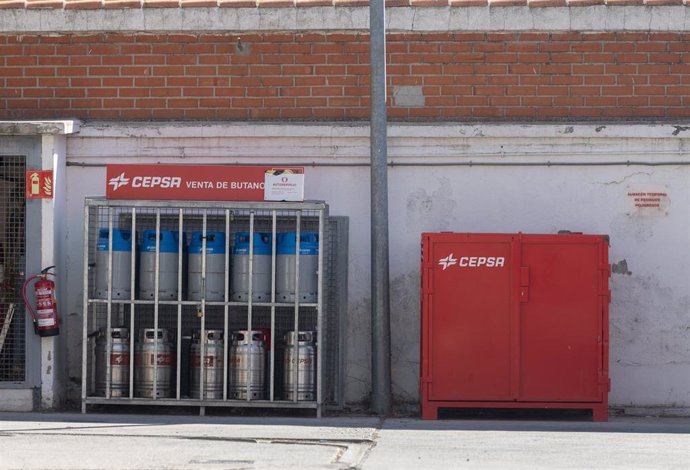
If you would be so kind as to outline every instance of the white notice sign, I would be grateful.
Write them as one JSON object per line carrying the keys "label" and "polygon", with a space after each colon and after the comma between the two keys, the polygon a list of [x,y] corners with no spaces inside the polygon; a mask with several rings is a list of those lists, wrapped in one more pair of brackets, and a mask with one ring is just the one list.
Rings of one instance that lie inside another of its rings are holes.
{"label": "white notice sign", "polygon": [[290,170],[273,169],[265,173],[264,190],[264,200],[269,201],[303,201],[304,197],[304,172],[297,173]]}
{"label": "white notice sign", "polygon": [[650,184],[638,184],[627,186],[626,214],[630,216],[662,216],[667,215],[670,205],[670,199],[666,185],[648,183]]}

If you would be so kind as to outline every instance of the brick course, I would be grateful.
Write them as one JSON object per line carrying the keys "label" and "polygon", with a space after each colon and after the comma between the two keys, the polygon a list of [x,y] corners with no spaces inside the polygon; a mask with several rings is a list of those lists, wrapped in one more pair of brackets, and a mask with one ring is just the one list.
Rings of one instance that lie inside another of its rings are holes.
{"label": "brick course", "polygon": [[[81,35],[0,35],[0,119],[18,119],[64,117],[99,119],[362,120],[369,117],[368,37],[365,33],[165,34],[101,34]],[[567,33],[397,33],[388,35],[388,93],[392,96],[396,86],[420,86],[426,100],[423,107],[403,107],[389,100],[390,119],[420,121],[484,119],[524,119],[672,118],[690,116],[690,33]]]}

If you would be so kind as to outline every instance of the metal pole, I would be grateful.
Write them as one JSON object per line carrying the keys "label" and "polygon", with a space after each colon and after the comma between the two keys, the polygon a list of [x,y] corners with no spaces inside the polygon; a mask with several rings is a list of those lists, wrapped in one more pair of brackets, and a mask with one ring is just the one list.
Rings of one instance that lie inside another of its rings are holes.
{"label": "metal pole", "polygon": [[292,359],[294,360],[294,366],[292,370],[293,392],[293,400],[296,404],[298,401],[298,394],[299,390],[298,385],[299,378],[298,371],[300,362],[299,345],[299,275],[300,253],[301,216],[301,211],[296,211],[296,226],[295,237],[296,241],[295,260],[295,272],[294,283],[295,287],[294,296],[294,350],[294,355]]}
{"label": "metal pole", "polygon": [[81,412],[86,414],[87,408],[86,403],[88,392],[87,388],[90,382],[91,374],[88,361],[90,352],[89,343],[89,325],[88,318],[90,309],[94,309],[89,302],[89,249],[90,245],[89,218],[90,205],[85,204],[84,209],[84,242],[83,265],[83,295],[82,300],[83,304],[82,345],[82,380],[81,403]]}
{"label": "metal pole", "polygon": [[136,293],[135,286],[137,263],[136,264],[137,246],[137,238],[136,223],[137,209],[132,206],[131,239],[131,262],[130,285],[130,308],[129,341],[130,345],[129,350],[130,357],[129,364],[129,397],[131,400],[134,396],[134,372],[135,332],[135,295]]}
{"label": "metal pole", "polygon": [[[154,339],[153,370],[154,370],[152,398],[157,400],[158,388],[158,369],[159,349],[159,302],[160,294],[159,290],[160,286],[160,256],[161,226],[161,211],[159,207],[156,210],[156,225],[155,234],[156,238],[155,249],[155,263],[154,286]],[[162,332],[160,338],[163,339]],[[180,255],[178,251],[178,260]]]}
{"label": "metal pole", "polygon": [[380,415],[389,415],[391,408],[390,323],[389,298],[389,256],[388,231],[387,168],[387,125],[386,102],[386,56],[385,33],[385,7],[384,0],[370,0],[370,7],[371,119],[371,229],[372,335],[372,410]]}
{"label": "metal pole", "polygon": [[277,253],[276,249],[277,227],[277,210],[272,210],[272,229],[271,266],[271,292],[270,327],[271,343],[269,365],[270,370],[269,377],[269,400],[273,403],[275,396],[275,363],[276,325],[276,309],[275,304],[276,300],[275,296],[276,280],[276,257]]}
{"label": "metal pole", "polygon": [[316,330],[317,336],[317,342],[316,347],[317,351],[316,378],[316,382],[317,418],[321,418],[323,413],[323,399],[324,395],[323,386],[323,366],[324,362],[323,357],[324,344],[327,340],[326,316],[323,311],[323,292],[324,278],[323,274],[324,266],[324,247],[326,206],[319,211],[318,215],[319,219],[318,244],[317,299],[317,326]]}
{"label": "metal pole", "polygon": [[[249,234],[249,249],[248,282],[247,318],[247,334],[250,340],[249,345],[252,346],[253,333],[252,335],[253,320],[252,316],[253,312],[253,275],[255,255],[254,256],[255,216],[255,211],[251,210],[250,213],[249,225],[250,223]],[[250,349],[246,359],[246,375],[247,379],[246,388],[246,401],[252,400],[251,393],[251,387],[253,383],[253,375],[251,355],[252,350]]]}
{"label": "metal pole", "polygon": [[107,277],[107,317],[105,330],[106,340],[106,386],[105,397],[111,399],[111,375],[112,371],[111,367],[112,341],[111,333],[112,323],[112,297],[113,251],[113,208],[108,209],[108,254]]}
{"label": "metal pole", "polygon": [[177,346],[176,369],[176,399],[181,400],[181,383],[182,327],[182,297],[183,289],[182,287],[184,243],[184,210],[179,207],[178,214],[178,272],[177,321],[177,327],[176,336]]}
{"label": "metal pole", "polygon": [[224,289],[224,330],[223,367],[223,400],[227,400],[228,386],[228,359],[230,342],[229,344],[229,307],[228,303],[230,299],[229,293],[230,279],[230,230],[230,209],[225,209],[225,232],[226,236],[225,241],[225,263],[224,268],[225,272]]}
{"label": "metal pole", "polygon": [[[201,304],[200,347],[200,383],[199,396],[201,400],[205,399],[205,382],[206,370],[205,362],[207,341],[206,322],[206,280],[207,260],[206,256],[207,242],[207,209],[203,209],[202,227],[201,280]],[[204,407],[201,406],[200,413],[204,413]]]}

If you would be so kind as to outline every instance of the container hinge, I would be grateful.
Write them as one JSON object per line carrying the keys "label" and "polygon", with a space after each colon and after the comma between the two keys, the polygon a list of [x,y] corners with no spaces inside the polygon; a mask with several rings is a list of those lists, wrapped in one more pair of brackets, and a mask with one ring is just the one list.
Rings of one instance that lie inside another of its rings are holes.
{"label": "container hinge", "polygon": [[606,264],[604,265],[600,265],[600,266],[599,270],[606,274],[606,277],[610,278],[612,273],[612,269],[610,264]]}
{"label": "container hinge", "polygon": [[523,286],[529,286],[530,284],[530,278],[529,273],[530,275],[529,267],[525,266],[521,266],[520,269],[520,285]]}
{"label": "container hinge", "polygon": [[611,389],[611,379],[606,376],[600,374],[598,378],[598,380],[599,388],[606,391],[610,391]]}
{"label": "container hinge", "polygon": [[529,301],[530,272],[529,267],[525,266],[520,266],[520,302],[525,303]]}
{"label": "container hinge", "polygon": [[599,295],[605,298],[605,299],[609,304],[611,301],[611,290],[609,289],[604,289]]}
{"label": "container hinge", "polygon": [[432,286],[432,282],[433,268],[424,266],[424,274],[422,282],[422,294],[427,295],[433,292]]}
{"label": "container hinge", "polygon": [[[420,380],[421,384],[431,383],[432,382],[431,378],[431,374],[427,373],[420,375]],[[424,371],[428,371],[429,365],[428,359],[424,359],[422,362],[422,370]]]}

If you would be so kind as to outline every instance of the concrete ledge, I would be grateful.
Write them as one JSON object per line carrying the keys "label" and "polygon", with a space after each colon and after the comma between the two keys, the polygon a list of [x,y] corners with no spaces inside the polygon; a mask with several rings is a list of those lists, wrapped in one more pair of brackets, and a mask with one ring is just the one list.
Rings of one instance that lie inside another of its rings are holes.
{"label": "concrete ledge", "polygon": [[[135,123],[109,121],[86,123],[77,135],[68,137],[68,165],[102,165],[104,161],[127,163],[186,163],[192,158],[201,158],[210,163],[263,164],[269,161],[273,164],[316,165],[368,165],[370,160],[369,128],[367,123],[266,124],[233,122],[195,123],[191,122]],[[690,125],[601,123],[593,124],[458,124],[390,124],[388,130],[389,160],[391,165],[416,164],[442,164],[462,162],[500,162],[528,160],[538,162],[572,161],[593,162],[614,158],[622,162],[638,160],[661,162],[681,160],[690,162],[685,146],[690,135]]]}
{"label": "concrete ledge", "polygon": [[[390,137],[470,138],[475,137],[512,138],[547,138],[551,137],[586,138],[690,138],[690,123],[684,122],[672,123],[611,123],[607,122],[587,123],[534,123],[524,124],[502,123],[459,123],[424,124],[388,123],[388,133]],[[356,123],[319,123],[288,123],[284,124],[243,122],[189,122],[183,121],[161,122],[90,121],[81,125],[79,132],[80,137],[139,137],[162,138],[258,137],[287,135],[295,137],[369,137],[369,126],[368,122]]]}
{"label": "concrete ledge", "polygon": [[[113,31],[120,32],[209,31],[240,32],[251,31],[369,31],[369,12],[367,6],[317,6],[306,8],[178,8],[110,9],[79,10],[75,9],[0,9],[0,33],[71,33]],[[386,8],[387,29],[391,32],[508,31],[540,31],[549,32],[572,31],[683,31],[690,29],[690,9],[682,5],[640,6],[618,6],[595,5],[587,7],[561,7],[535,8],[527,6],[511,6],[495,7],[483,6],[461,7],[404,7]]]}
{"label": "concrete ledge", "polygon": [[650,406],[646,407],[642,406],[635,407],[623,406],[611,406],[610,408],[613,413],[636,417],[690,417],[690,407]]}
{"label": "concrete ledge", "polygon": [[46,121],[0,121],[0,135],[50,135],[71,134],[79,131],[81,122],[77,120],[50,120]]}

